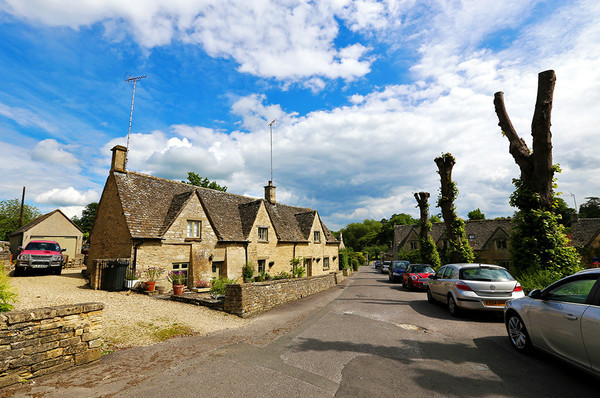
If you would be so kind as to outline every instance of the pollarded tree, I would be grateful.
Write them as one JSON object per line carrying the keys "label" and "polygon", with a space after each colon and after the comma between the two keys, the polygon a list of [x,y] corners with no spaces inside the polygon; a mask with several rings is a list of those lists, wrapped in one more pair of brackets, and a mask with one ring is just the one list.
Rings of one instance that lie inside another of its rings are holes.
{"label": "pollarded tree", "polygon": [[413,194],[418,204],[420,211],[420,217],[419,226],[420,224],[419,240],[420,254],[422,263],[430,265],[436,269],[441,265],[439,254],[436,246],[431,234],[432,225],[429,219],[429,207],[428,200],[431,195],[427,192],[421,192]]}
{"label": "pollarded tree", "polygon": [[457,216],[454,205],[455,198],[458,194],[458,190],[455,183],[452,180],[452,170],[455,163],[455,159],[450,153],[446,153],[441,156],[434,159],[438,169],[440,175],[441,181],[440,195],[438,199],[438,205],[441,209],[446,229],[447,243],[448,243],[445,256],[448,262],[457,263],[469,263],[473,262],[475,257],[472,249],[466,239],[464,221]]}
{"label": "pollarded tree", "polygon": [[525,142],[516,132],[506,111],[502,92],[497,92],[494,97],[495,110],[503,133],[509,140],[509,150],[521,172],[520,179],[512,179],[516,189],[510,199],[510,204],[519,209],[514,218],[510,242],[511,260],[518,274],[529,268],[541,270],[549,270],[562,275],[570,273],[579,268],[579,258],[574,248],[568,245],[568,241],[554,211],[555,198],[553,190],[555,172],[560,172],[558,166],[552,164],[551,115],[553,94],[556,78],[553,69],[539,73],[537,98],[531,127],[533,148],[531,151]]}

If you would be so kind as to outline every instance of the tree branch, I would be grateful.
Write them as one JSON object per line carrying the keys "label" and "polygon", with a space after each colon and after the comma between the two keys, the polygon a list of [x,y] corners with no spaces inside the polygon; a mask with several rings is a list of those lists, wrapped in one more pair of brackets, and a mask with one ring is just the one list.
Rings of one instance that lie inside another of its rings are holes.
{"label": "tree branch", "polygon": [[521,169],[524,167],[530,167],[530,152],[524,140],[518,136],[507,113],[504,102],[503,92],[497,92],[494,96],[494,101],[495,111],[499,120],[498,126],[499,125],[509,141],[509,151]]}

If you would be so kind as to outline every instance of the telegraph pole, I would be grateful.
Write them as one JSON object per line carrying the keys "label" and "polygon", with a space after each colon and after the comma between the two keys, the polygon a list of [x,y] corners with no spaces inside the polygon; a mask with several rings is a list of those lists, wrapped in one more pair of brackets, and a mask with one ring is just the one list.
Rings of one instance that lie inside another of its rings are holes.
{"label": "telegraph pole", "polygon": [[145,76],[131,77],[127,78],[126,81],[130,83],[133,82],[132,100],[131,105],[131,109],[130,116],[128,133],[127,140],[127,147],[126,145],[127,150],[125,156],[125,168],[127,167],[128,153],[131,129],[134,103],[135,94],[136,82],[139,80],[147,78],[147,76],[143,75]]}
{"label": "telegraph pole", "polygon": [[23,188],[21,205],[20,208],[20,213],[19,217],[18,226],[17,228],[20,228],[22,225],[22,221],[24,206],[25,193],[26,187],[24,186]]}

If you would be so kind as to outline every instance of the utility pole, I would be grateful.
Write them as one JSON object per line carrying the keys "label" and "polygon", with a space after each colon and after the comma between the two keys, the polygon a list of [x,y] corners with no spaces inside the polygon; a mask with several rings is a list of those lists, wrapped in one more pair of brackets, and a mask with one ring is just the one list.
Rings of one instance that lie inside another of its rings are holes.
{"label": "utility pole", "polygon": [[131,129],[134,103],[135,94],[136,82],[139,80],[147,78],[147,76],[143,75],[145,76],[134,77],[130,77],[125,80],[130,83],[133,82],[132,100],[131,105],[131,109],[130,116],[128,133],[127,140],[127,147],[126,145],[127,150],[125,156],[125,167],[127,167],[128,153]]}
{"label": "utility pole", "polygon": [[273,124],[277,121],[274,118],[268,125],[270,128],[270,181],[273,182],[273,137],[272,128]]}
{"label": "utility pole", "polygon": [[16,228],[20,228],[22,225],[22,221],[24,206],[25,191],[26,189],[24,185],[22,193],[22,199],[20,209],[20,214],[19,216],[18,227]]}

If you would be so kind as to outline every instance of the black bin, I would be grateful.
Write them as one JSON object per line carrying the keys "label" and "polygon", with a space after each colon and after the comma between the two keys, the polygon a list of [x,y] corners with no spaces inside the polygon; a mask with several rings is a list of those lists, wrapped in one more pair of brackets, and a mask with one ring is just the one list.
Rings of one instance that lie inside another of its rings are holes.
{"label": "black bin", "polygon": [[102,272],[102,290],[111,291],[120,291],[125,290],[124,283],[127,269],[129,265],[128,262],[109,261],[106,265]]}

